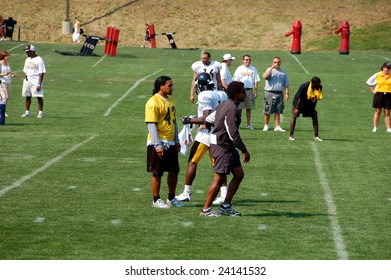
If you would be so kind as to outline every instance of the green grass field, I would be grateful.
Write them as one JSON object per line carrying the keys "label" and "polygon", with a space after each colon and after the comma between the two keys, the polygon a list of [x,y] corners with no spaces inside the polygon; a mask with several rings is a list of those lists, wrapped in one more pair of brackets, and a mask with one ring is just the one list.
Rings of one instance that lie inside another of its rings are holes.
{"label": "green grass field", "polygon": [[[325,98],[318,103],[321,143],[314,143],[311,119],[298,118],[294,142],[287,141],[289,133],[263,132],[262,96],[251,116],[256,130],[240,130],[251,156],[251,161],[244,166],[245,178],[234,200],[234,207],[243,214],[240,218],[210,218],[198,216],[214,173],[207,158],[201,162],[194,185],[193,201],[182,209],[151,209],[150,174],[146,172],[146,126],[144,122],[144,106],[151,94],[155,78],[161,75],[172,76],[174,83],[174,93],[179,117],[196,113],[196,107],[188,101],[192,72],[189,65],[200,58],[201,50],[148,49],[127,47],[119,48],[116,57],[103,57],[103,48],[100,44],[95,51],[98,57],[79,57],[58,55],[54,50],[79,51],[80,46],[36,44],[38,54],[44,58],[47,70],[44,80],[45,98],[44,119],[37,119],[37,102],[33,100],[31,118],[19,118],[24,110],[24,100],[21,96],[22,70],[25,57],[23,46],[18,41],[0,45],[11,53],[10,65],[20,75],[13,79],[11,98],[7,107],[6,125],[0,127],[0,260],[59,260],[82,259],[91,260],[304,260],[391,260],[391,245],[390,134],[385,133],[383,114],[378,133],[372,133],[372,96],[364,81],[378,70],[383,62],[391,59],[389,53],[351,51],[351,55],[339,55],[338,51],[309,53],[304,50],[301,55],[291,55],[288,50],[279,52],[230,51],[236,58],[230,73],[241,64],[241,56],[245,53],[252,55],[252,63],[261,74],[271,63],[273,56],[279,55],[291,81],[291,99],[301,84],[317,74],[322,80]],[[187,157],[180,156],[181,170],[176,193],[183,191]],[[285,130],[289,127],[291,100],[287,102],[282,125]],[[212,59],[219,60],[226,50],[212,50]],[[161,189],[162,198],[166,199],[166,184]]]}

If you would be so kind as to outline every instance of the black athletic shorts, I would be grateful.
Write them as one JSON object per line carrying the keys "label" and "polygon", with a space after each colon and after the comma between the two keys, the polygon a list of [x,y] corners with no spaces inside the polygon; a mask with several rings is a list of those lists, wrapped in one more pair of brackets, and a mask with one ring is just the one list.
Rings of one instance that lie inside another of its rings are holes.
{"label": "black athletic shorts", "polygon": [[162,159],[159,158],[153,145],[149,145],[147,148],[147,172],[154,173],[152,174],[161,177],[165,171],[171,173],[179,173],[180,170],[178,157],[178,153],[177,149],[175,145],[171,145],[168,149],[164,150],[163,157]]}

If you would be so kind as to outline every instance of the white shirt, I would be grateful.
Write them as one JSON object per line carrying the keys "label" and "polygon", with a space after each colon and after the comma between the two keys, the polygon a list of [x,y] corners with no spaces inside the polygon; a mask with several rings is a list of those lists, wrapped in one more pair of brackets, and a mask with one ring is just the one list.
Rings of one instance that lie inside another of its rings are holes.
{"label": "white shirt", "polygon": [[[9,64],[7,64],[5,65],[0,63],[0,72],[1,74],[5,74],[11,71]],[[1,76],[0,79],[1,83],[8,84],[12,83],[11,82],[11,74],[9,74],[5,76]]]}
{"label": "white shirt", "polygon": [[221,65],[220,76],[221,80],[225,80],[226,84],[229,85],[233,80],[233,78],[226,63],[221,63]]}
{"label": "white shirt", "polygon": [[[209,110],[213,111],[218,106],[219,102],[219,94],[215,91],[208,90],[201,92],[198,96],[198,117],[202,117],[204,111]],[[209,130],[204,128],[205,129],[200,129],[198,130],[196,135],[195,140],[205,145],[210,146],[210,132]]]}
{"label": "white shirt", "polygon": [[247,67],[243,65],[240,65],[236,70],[233,77],[233,80],[243,82],[245,88],[254,88],[255,81],[256,82],[261,81],[257,71],[255,67],[251,66]]}
{"label": "white shirt", "polygon": [[203,64],[202,61],[197,61],[193,63],[191,67],[194,72],[198,74],[202,73],[203,72],[209,73],[212,76],[215,87],[217,90],[217,80],[216,76],[219,71],[221,70],[221,66],[219,62],[215,61],[210,61],[210,64],[208,65]]}
{"label": "white shirt", "polygon": [[39,75],[42,73],[46,73],[46,70],[45,65],[43,59],[39,56],[37,56],[32,58],[30,57],[26,58],[24,66],[23,71],[26,75],[29,82],[34,85],[37,86],[39,82]]}

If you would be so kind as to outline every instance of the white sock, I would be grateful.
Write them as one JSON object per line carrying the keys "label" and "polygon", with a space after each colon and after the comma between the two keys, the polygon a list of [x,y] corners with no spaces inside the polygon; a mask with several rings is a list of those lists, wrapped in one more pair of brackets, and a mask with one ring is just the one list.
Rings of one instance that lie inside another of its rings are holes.
{"label": "white sock", "polygon": [[29,110],[26,110],[25,113],[27,115],[30,113]]}
{"label": "white sock", "polygon": [[193,185],[185,185],[184,192],[183,193],[187,194],[191,194],[192,186]]}
{"label": "white sock", "polygon": [[225,198],[227,194],[228,187],[226,186],[222,186],[220,189],[220,196],[223,198]]}

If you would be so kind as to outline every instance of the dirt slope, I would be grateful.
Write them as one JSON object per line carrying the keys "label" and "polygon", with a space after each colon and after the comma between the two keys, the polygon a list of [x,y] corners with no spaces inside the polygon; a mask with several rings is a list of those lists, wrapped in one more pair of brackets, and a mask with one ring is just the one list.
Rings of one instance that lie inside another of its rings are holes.
{"label": "dirt slope", "polygon": [[[276,0],[272,1],[260,0],[216,0],[212,1],[208,0],[131,0],[70,0],[69,19],[78,16],[86,33],[105,37],[107,25],[114,26],[120,29],[120,45],[141,45],[146,22],[154,23],[156,32],[176,32],[174,37],[179,48],[186,48],[195,47],[213,49],[260,49],[258,50],[289,48],[293,37],[287,38],[283,35],[292,30],[294,20],[300,20],[303,26],[302,44],[326,36],[333,36],[332,31],[338,28],[342,21],[349,21],[352,30],[381,22],[389,22],[388,0],[347,0],[343,1],[331,0],[326,1],[316,0]],[[7,19],[10,15],[18,21],[18,25],[31,26],[32,29],[21,31],[21,40],[26,41],[71,43],[71,35],[62,35],[62,24],[66,17],[66,0],[48,0],[44,2],[40,0],[29,0],[27,5],[26,0],[4,0],[0,14]],[[169,47],[167,40],[164,36],[157,38],[158,47]],[[16,33],[13,39],[17,39]]]}

